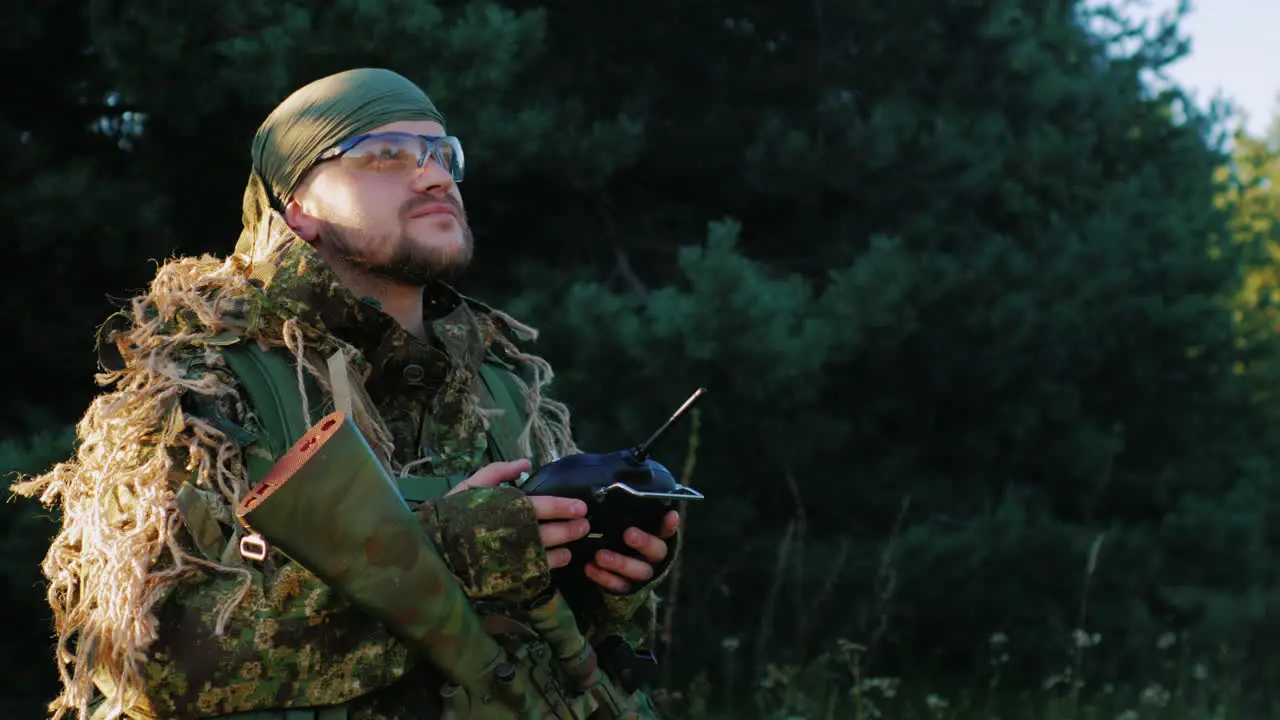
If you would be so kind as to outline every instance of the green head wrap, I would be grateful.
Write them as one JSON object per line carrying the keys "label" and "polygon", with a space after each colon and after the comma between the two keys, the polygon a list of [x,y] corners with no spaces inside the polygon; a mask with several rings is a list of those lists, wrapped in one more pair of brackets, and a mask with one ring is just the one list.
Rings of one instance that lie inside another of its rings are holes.
{"label": "green head wrap", "polygon": [[349,138],[390,122],[405,120],[429,120],[444,124],[444,118],[429,98],[418,86],[399,74],[386,69],[362,68],[342,72],[316,80],[295,91],[270,113],[258,129],[252,144],[252,168],[243,199],[243,229],[234,251],[255,260],[264,258],[280,240],[284,229],[283,204],[297,187],[319,153]]}

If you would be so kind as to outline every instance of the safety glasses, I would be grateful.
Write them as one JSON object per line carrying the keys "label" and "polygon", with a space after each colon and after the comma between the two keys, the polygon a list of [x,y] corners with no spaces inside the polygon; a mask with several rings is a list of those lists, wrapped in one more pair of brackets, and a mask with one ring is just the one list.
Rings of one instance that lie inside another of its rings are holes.
{"label": "safety glasses", "polygon": [[421,171],[429,160],[433,159],[450,174],[454,182],[462,183],[465,164],[463,150],[458,138],[451,136],[429,136],[398,132],[382,132],[359,135],[323,152],[317,157],[316,162],[335,161],[354,171],[392,178],[406,179]]}

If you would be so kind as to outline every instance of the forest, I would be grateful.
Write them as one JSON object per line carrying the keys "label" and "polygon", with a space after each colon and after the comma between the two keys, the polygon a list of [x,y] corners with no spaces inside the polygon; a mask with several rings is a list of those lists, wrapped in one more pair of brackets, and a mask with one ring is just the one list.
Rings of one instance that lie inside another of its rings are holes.
{"label": "forest", "polygon": [[[95,330],[121,301],[143,290],[166,257],[230,253],[239,232],[251,137],[264,115],[293,89],[324,74],[359,66],[389,67],[422,84],[466,145],[468,172],[461,189],[476,237],[476,260],[458,288],[534,325],[583,449],[602,452],[642,441],[698,386],[709,392],[656,446],[654,455],[707,497],[685,508],[682,559],[660,591],[659,696],[674,718],[1238,719],[1280,716],[1280,665],[1268,651],[1280,642],[1280,226],[1280,127],[1256,137],[1243,130],[1228,98],[1197,100],[1159,74],[1189,50],[1177,14],[1139,25],[1115,5],[1059,0],[865,0],[552,3],[529,0],[339,0],[49,1],[6,6],[0,37],[0,207],[11,253],[0,266],[0,313],[16,326],[0,368],[8,388],[0,414],[0,471],[8,484],[71,456],[75,424],[96,392]],[[0,513],[2,716],[40,718],[59,685],[40,563],[57,520],[37,502],[6,492]]]}

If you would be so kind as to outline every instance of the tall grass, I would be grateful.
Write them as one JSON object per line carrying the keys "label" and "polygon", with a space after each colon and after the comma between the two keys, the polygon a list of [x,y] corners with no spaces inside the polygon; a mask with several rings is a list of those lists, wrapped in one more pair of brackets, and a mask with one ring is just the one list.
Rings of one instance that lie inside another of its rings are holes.
{"label": "tall grass", "polygon": [[[979,681],[960,686],[942,680],[933,685],[868,674],[863,665],[863,646],[842,639],[835,651],[819,655],[803,666],[767,664],[765,673],[748,688],[712,685],[704,671],[685,689],[657,694],[659,702],[674,720],[727,720],[731,718],[756,718],[760,720],[1257,720],[1280,716],[1280,706],[1268,702],[1263,691],[1248,693],[1232,675],[1230,663],[1190,659],[1178,652],[1179,638],[1170,633],[1162,637],[1153,651],[1165,656],[1164,673],[1144,684],[1125,686],[1109,684],[1092,687],[1076,678],[1076,666],[1070,661],[1036,688],[1012,688],[1002,683],[1002,669],[1009,661],[1009,638],[997,632],[990,639],[990,659]],[[1098,637],[1077,632],[1078,655],[1098,647]],[[732,641],[724,645],[724,662],[732,664],[738,648]]]}
{"label": "tall grass", "polygon": [[[1242,659],[1218,642],[1216,656],[1195,658],[1190,637],[1166,632],[1151,648],[1160,670],[1145,682],[1091,684],[1084,679],[1087,659],[1107,650],[1101,636],[1089,630],[1089,596],[1107,534],[1103,531],[1092,542],[1082,573],[1082,599],[1076,614],[1076,627],[1060,668],[1034,687],[1008,685],[1004,672],[1017,642],[1000,631],[989,636],[986,665],[963,680],[886,677],[874,673],[868,661],[869,647],[880,643],[888,616],[868,622],[866,645],[842,638],[803,665],[770,663],[745,656],[739,638],[725,638],[721,645],[721,668],[706,668],[682,687],[669,677],[654,697],[672,720],[974,720],[1258,720],[1280,717],[1280,707],[1266,687],[1246,688],[1240,680]],[[796,503],[796,516],[780,540],[771,595],[776,595],[787,579],[784,575],[803,559],[804,505],[795,482],[787,477]],[[906,497],[880,560],[873,594],[880,610],[887,606],[895,585],[895,546],[910,499]],[[671,577],[661,642],[670,646],[672,617],[678,610],[679,560]],[[691,484],[698,443],[699,422],[695,410],[682,481]],[[755,653],[767,652],[767,638],[778,608],[770,601]]]}

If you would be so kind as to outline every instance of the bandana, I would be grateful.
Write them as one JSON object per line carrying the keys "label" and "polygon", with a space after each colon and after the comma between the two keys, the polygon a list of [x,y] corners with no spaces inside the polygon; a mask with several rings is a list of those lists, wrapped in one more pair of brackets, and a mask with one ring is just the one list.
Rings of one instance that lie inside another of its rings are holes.
{"label": "bandana", "polygon": [[266,118],[255,134],[251,148],[252,168],[243,199],[242,231],[235,248],[236,253],[248,256],[252,265],[265,258],[289,234],[282,215],[284,205],[321,152],[347,139],[391,122],[406,120],[424,120],[445,123],[444,118],[426,94],[416,85],[401,75],[387,69],[361,68],[342,72],[316,80],[292,93]]}

